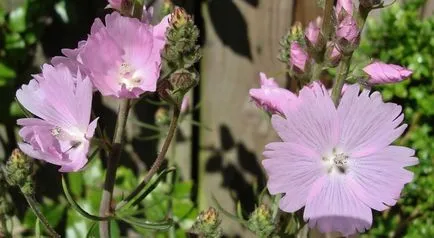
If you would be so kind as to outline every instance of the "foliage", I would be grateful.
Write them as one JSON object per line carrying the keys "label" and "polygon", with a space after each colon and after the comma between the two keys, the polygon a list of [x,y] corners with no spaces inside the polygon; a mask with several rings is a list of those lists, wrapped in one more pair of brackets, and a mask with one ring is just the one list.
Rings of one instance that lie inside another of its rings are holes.
{"label": "foliage", "polygon": [[402,5],[396,4],[389,8],[382,11],[381,18],[368,21],[366,36],[362,42],[358,59],[370,57],[386,62],[407,66],[414,72],[411,78],[401,83],[379,87],[385,100],[397,102],[405,109],[405,118],[410,125],[405,135],[399,140],[398,144],[414,148],[421,164],[412,168],[415,174],[414,181],[405,187],[402,198],[398,201],[398,205],[380,215],[375,216],[374,227],[369,233],[368,237],[384,235],[391,237],[434,237],[434,189],[433,165],[434,139],[433,125],[434,119],[434,60],[433,56],[434,48],[434,16],[421,20],[419,8],[426,1],[420,0],[411,0]]}

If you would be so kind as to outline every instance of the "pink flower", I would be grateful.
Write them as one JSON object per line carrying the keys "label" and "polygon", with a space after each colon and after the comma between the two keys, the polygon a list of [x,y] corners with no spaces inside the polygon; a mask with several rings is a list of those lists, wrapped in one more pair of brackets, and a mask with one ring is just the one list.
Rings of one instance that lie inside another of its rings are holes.
{"label": "pink flower", "polygon": [[337,0],[336,9],[337,16],[338,15],[340,15],[342,10],[345,10],[346,13],[350,15],[353,15],[353,7],[352,0]]}
{"label": "pink flower", "polygon": [[359,42],[360,31],[357,25],[357,23],[352,16],[348,15],[342,20],[338,26],[336,33],[336,35],[339,41],[343,40],[352,45],[353,45]]}
{"label": "pink flower", "polygon": [[399,82],[409,77],[412,73],[412,71],[398,65],[390,64],[386,64],[382,62],[375,62],[366,66],[366,67],[362,70],[370,76],[368,83],[373,85],[376,84],[381,84],[394,83]]}
{"label": "pink flower", "polygon": [[20,149],[29,156],[50,163],[61,166],[59,171],[64,172],[76,171],[82,168],[87,162],[87,155],[89,148],[90,140],[93,136],[97,123],[97,119],[89,124],[90,118],[92,99],[92,84],[88,77],[82,78],[80,71],[74,76],[65,65],[59,65],[55,67],[45,64],[40,75],[35,75],[28,85],[23,85],[21,89],[17,90],[16,95],[19,103],[38,118],[18,119],[17,124],[23,127],[18,131],[24,142],[18,144]]}
{"label": "pink flower", "polygon": [[290,48],[290,64],[291,66],[296,68],[296,70],[301,72],[302,74],[305,70],[306,62],[307,62],[309,57],[305,50],[304,50],[298,42],[292,42]]}
{"label": "pink flower", "polygon": [[334,105],[325,88],[316,82],[312,87],[304,87],[297,98],[299,105],[286,114],[286,119],[276,114],[272,118],[272,125],[283,141],[268,144],[265,149],[263,165],[268,175],[267,187],[271,194],[284,193],[279,205],[283,211],[294,212],[304,207],[304,219],[309,222],[310,227],[316,226],[323,232],[339,231],[345,236],[370,228],[372,221],[372,209],[382,211],[396,204],[404,185],[412,180],[414,174],[404,168],[418,163],[418,159],[414,157],[414,150],[406,147],[389,145],[404,132],[406,126],[403,122],[402,107],[393,103],[384,103],[379,92],[360,91],[359,86],[353,84],[347,88],[337,109]]}
{"label": "pink flower", "polygon": [[249,93],[251,97],[257,106],[272,114],[278,113],[283,114],[292,107],[291,101],[297,97],[294,94],[288,90],[283,88],[280,88],[273,78],[267,78],[265,74],[261,72],[260,75],[260,80],[261,88],[257,89],[250,89]]}
{"label": "pink flower", "polygon": [[310,42],[310,44],[315,46],[318,42],[320,34],[321,28],[320,28],[322,20],[321,16],[320,18],[319,16],[315,21],[311,21],[305,31],[305,35],[306,39]]}
{"label": "pink flower", "polygon": [[163,48],[165,44],[165,31],[169,24],[168,21],[169,17],[164,18],[162,22],[156,26],[152,26],[133,18],[123,17],[118,12],[114,12],[106,16],[105,21],[105,25],[97,18],[92,26],[91,33],[87,41],[82,47],[78,56],[77,60],[89,70],[91,79],[95,87],[105,96],[112,96],[120,98],[138,98],[143,92],[154,92],[156,89],[156,83],[159,77],[161,59],[160,52]]}

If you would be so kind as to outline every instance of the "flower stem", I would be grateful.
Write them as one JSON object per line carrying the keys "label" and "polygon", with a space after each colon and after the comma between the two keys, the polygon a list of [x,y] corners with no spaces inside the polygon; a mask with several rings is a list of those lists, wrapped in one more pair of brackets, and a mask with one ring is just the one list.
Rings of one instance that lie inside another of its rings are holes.
{"label": "flower stem", "polygon": [[333,30],[333,17],[334,11],[333,13],[334,0],[326,0],[325,3],[323,18],[323,22],[322,33],[327,41],[329,41],[331,38]]}
{"label": "flower stem", "polygon": [[341,95],[341,92],[346,78],[348,74],[351,61],[352,55],[346,55],[348,56],[344,56],[342,60],[339,64],[337,73],[337,77],[332,90],[332,99],[335,105],[338,106]]}
{"label": "flower stem", "polygon": [[134,189],[132,193],[127,196],[127,197],[123,200],[128,201],[136,196],[146,185],[150,180],[154,174],[158,171],[164,161],[167,152],[171,142],[175,134],[179,117],[180,113],[180,109],[176,106],[175,105],[173,114],[169,128],[168,134],[164,142],[160,152],[152,166],[140,184]]}
{"label": "flower stem", "polygon": [[[130,107],[130,99],[123,99],[120,103],[116,126],[115,132],[111,149],[107,163],[107,170],[104,184],[104,188],[102,198],[100,205],[100,211],[99,213],[101,217],[109,216],[112,211],[112,201],[116,175],[118,164],[122,150],[124,134]],[[110,236],[110,232],[109,221],[100,221],[100,237],[106,238]]]}
{"label": "flower stem", "polygon": [[39,211],[38,205],[33,196],[29,194],[23,193],[24,196],[33,212],[36,216],[39,219],[46,229],[50,237],[54,237],[59,238],[61,237],[51,226],[46,218],[40,210]]}

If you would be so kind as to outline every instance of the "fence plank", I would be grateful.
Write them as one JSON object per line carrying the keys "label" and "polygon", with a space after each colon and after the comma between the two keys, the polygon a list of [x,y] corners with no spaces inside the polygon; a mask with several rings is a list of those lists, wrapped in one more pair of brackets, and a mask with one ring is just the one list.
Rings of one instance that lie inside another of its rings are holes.
{"label": "fence plank", "polygon": [[[250,88],[259,86],[258,71],[263,71],[272,76],[282,73],[278,80],[282,86],[284,82],[283,73],[285,66],[276,59],[279,48],[279,40],[290,26],[293,4],[293,0],[214,0],[202,4],[202,13],[204,18],[205,40],[203,51],[204,56],[201,65],[201,117],[202,123],[211,128],[211,131],[202,128],[200,135],[200,142],[199,201],[201,209],[213,204],[211,197],[212,193],[226,210],[233,212],[235,208],[234,200],[242,200],[246,210],[252,210],[254,205],[254,198],[251,185],[258,178],[263,185],[264,179],[259,162],[262,158],[261,154],[265,144],[275,138],[268,120],[250,101],[248,94]],[[225,231],[231,234],[241,232],[239,226],[225,217],[223,223]]]}

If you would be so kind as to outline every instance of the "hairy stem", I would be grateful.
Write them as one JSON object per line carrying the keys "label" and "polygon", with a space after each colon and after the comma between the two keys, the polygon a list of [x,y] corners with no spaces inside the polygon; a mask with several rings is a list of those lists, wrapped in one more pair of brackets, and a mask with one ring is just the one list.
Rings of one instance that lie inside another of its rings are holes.
{"label": "hairy stem", "polygon": [[60,238],[61,237],[51,226],[46,218],[40,210],[39,211],[38,205],[33,196],[25,193],[23,193],[24,196],[33,212],[40,221],[44,226],[50,237]]}
{"label": "hairy stem", "polygon": [[331,40],[332,36],[333,28],[333,19],[334,11],[333,13],[334,0],[326,0],[325,3],[323,18],[323,22],[322,33],[324,37],[326,40],[327,41]]}
{"label": "hairy stem", "polygon": [[165,140],[161,149],[161,151],[154,162],[152,166],[142,181],[134,190],[131,194],[123,200],[128,201],[135,197],[146,185],[150,180],[154,174],[156,174],[164,161],[167,152],[171,142],[175,134],[179,117],[180,113],[180,109],[176,106],[175,105],[173,114],[169,128],[168,134]]}
{"label": "hairy stem", "polygon": [[352,55],[347,55],[349,56],[344,56],[338,67],[337,76],[337,77],[332,90],[332,99],[335,105],[338,106],[341,95],[341,92],[349,71]]}
{"label": "hairy stem", "polygon": [[[99,213],[101,217],[105,217],[110,215],[112,211],[112,201],[116,175],[118,164],[122,150],[124,134],[130,107],[130,99],[123,99],[120,103],[118,115],[116,124],[116,128],[110,153],[108,158],[107,165],[107,170],[104,184],[104,188],[101,202],[100,203],[100,209]],[[100,221],[100,237],[106,238],[110,236],[110,232],[109,221]]]}

